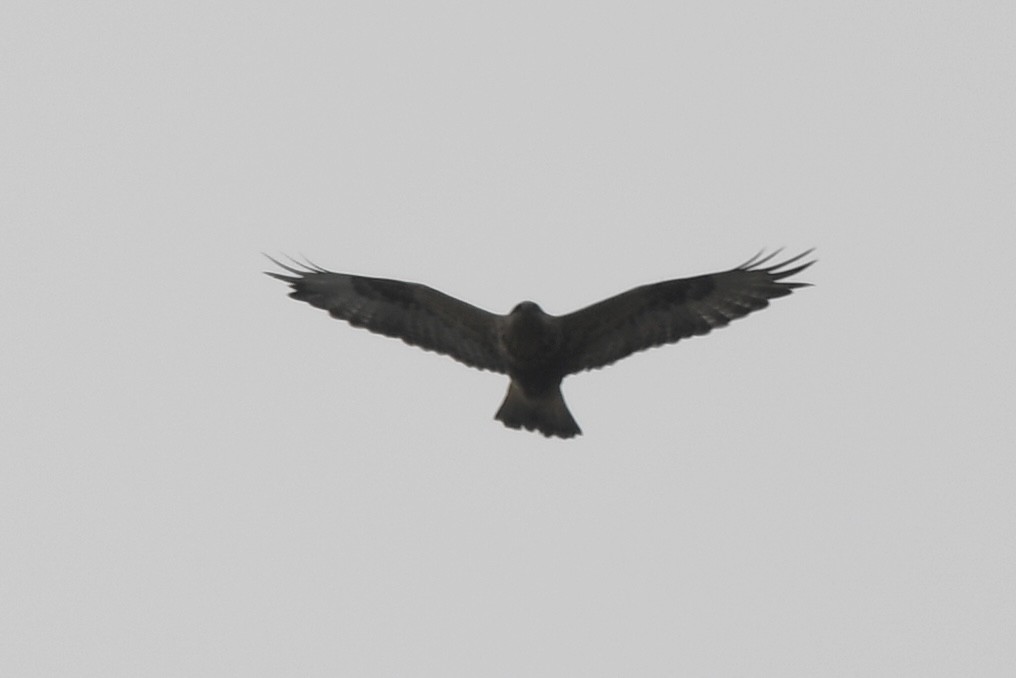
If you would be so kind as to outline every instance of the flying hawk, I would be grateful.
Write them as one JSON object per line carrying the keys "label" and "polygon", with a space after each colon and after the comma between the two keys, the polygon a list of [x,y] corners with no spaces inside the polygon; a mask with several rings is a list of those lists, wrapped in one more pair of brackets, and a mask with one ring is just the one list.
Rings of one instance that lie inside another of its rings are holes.
{"label": "flying hawk", "polygon": [[815,262],[799,263],[811,250],[779,263],[769,263],[777,253],[756,256],[736,268],[723,272],[640,286],[567,315],[551,316],[530,300],[517,304],[508,315],[496,315],[421,284],[331,272],[309,263],[298,269],[268,257],[290,275],[272,272],[266,273],[291,285],[290,297],[328,311],[331,316],[385,336],[399,338],[411,345],[444,354],[471,367],[507,374],[511,380],[506,397],[495,417],[508,427],[539,431],[546,436],[572,437],[582,433],[565,404],[560,388],[564,376],[605,366],[633,353],[711,331],[768,305],[770,299],[785,296],[808,283],[784,281]]}

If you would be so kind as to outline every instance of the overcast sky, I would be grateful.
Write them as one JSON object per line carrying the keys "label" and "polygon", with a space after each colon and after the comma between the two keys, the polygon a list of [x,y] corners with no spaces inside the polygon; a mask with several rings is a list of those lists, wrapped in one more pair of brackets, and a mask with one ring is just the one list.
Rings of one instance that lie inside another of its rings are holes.
{"label": "overcast sky", "polygon": [[[1016,382],[1013,254],[1016,208],[1016,11],[1012,2],[457,3],[453,2],[14,2],[0,8],[0,220],[4,235],[0,393],[0,671],[3,676],[1016,676]],[[642,283],[732,268],[759,250],[784,246],[789,255],[813,246],[820,261],[799,278],[816,284],[722,330],[565,380],[564,393],[584,435],[568,442],[507,429],[493,419],[508,380],[343,324],[287,297],[261,253],[303,255],[333,270],[420,281],[500,314],[525,298],[561,314]]]}

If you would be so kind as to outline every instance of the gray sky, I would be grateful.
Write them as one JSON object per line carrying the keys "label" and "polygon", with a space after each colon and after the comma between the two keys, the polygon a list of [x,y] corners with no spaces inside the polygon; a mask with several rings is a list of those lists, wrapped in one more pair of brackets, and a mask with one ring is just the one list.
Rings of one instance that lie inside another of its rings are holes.
{"label": "gray sky", "polygon": [[[699,3],[13,3],[1,8],[0,211],[5,247],[0,398],[0,674],[7,676],[676,676],[1010,676],[1016,665],[1016,530],[1012,256],[1016,215],[1016,12],[1011,2]],[[561,314],[641,283],[731,268],[764,247],[818,248],[819,263],[802,277],[816,284],[729,328],[566,380],[563,390],[585,436],[566,442],[508,430],[492,420],[508,381],[349,327],[287,297],[259,252],[302,254],[333,270],[421,281],[499,313],[525,298]]]}

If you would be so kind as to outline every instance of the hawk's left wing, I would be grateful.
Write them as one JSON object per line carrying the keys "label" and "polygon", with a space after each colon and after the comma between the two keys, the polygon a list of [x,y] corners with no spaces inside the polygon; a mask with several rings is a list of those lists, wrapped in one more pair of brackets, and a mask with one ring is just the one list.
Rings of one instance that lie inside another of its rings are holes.
{"label": "hawk's left wing", "polygon": [[784,296],[808,284],[783,280],[809,267],[813,261],[787,268],[809,254],[810,250],[783,262],[765,266],[776,253],[763,257],[759,255],[738,267],[724,272],[651,284],[638,287],[565,316],[561,317],[567,356],[566,374],[605,366],[635,352],[709,332],[768,305],[770,299]]}
{"label": "hawk's left wing", "polygon": [[276,264],[293,275],[268,272],[270,276],[289,283],[292,288],[291,297],[327,311],[334,317],[385,336],[400,338],[408,344],[447,355],[469,366],[503,373],[507,369],[498,351],[497,334],[499,316],[454,298],[422,284],[336,273],[310,264],[300,269],[289,266],[269,257]]}

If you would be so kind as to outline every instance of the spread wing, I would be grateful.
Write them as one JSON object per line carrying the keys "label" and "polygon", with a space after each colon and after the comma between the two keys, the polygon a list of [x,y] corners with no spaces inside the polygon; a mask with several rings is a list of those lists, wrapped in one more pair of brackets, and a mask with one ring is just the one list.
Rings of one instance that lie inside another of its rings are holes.
{"label": "spread wing", "polygon": [[760,254],[740,266],[725,272],[663,282],[641,286],[562,317],[563,330],[567,347],[567,373],[602,367],[636,352],[696,335],[702,335],[767,306],[770,299],[784,296],[808,283],[784,282],[785,279],[806,269],[813,261],[791,266],[809,254],[810,250],[780,263],[765,266],[778,252],[764,257]]}
{"label": "spread wing", "polygon": [[266,274],[288,283],[293,289],[289,296],[327,311],[334,317],[382,335],[399,338],[409,344],[447,355],[467,365],[481,369],[503,372],[507,369],[497,350],[497,328],[500,317],[421,284],[331,272],[311,264],[300,268],[291,267],[269,257],[273,262],[292,275],[270,272]]}

